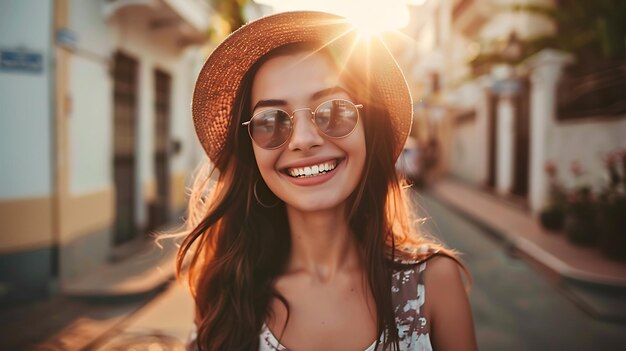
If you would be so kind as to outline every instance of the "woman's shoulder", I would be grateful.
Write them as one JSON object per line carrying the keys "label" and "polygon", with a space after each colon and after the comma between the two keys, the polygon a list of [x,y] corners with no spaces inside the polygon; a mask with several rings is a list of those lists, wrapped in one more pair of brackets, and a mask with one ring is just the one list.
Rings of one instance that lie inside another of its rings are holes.
{"label": "woman's shoulder", "polygon": [[427,282],[431,284],[440,285],[446,285],[453,282],[462,282],[461,275],[461,269],[463,266],[456,257],[445,254],[436,254],[428,259],[428,265]]}
{"label": "woman's shoulder", "polygon": [[[465,265],[460,262],[455,256],[441,255],[436,255],[427,261],[428,267],[424,272],[423,283],[425,295],[428,301],[425,305],[425,312],[430,323],[431,339],[435,348],[476,350],[476,344],[472,316],[468,293],[471,286],[471,276]],[[456,335],[456,338],[448,338],[449,335]],[[468,281],[467,286],[464,281],[463,275]],[[436,332],[442,330],[446,332]]]}
{"label": "woman's shoulder", "polygon": [[392,283],[405,283],[410,281],[414,281],[431,288],[430,290],[437,290],[441,287],[450,286],[464,286],[461,274],[462,271],[465,272],[467,278],[471,279],[465,265],[460,261],[454,253],[441,247],[424,244],[413,250],[399,250],[393,256],[393,262],[394,266]]}
{"label": "woman's shoulder", "polygon": [[451,319],[446,316],[454,317],[455,311],[448,306],[454,306],[467,311],[467,298],[460,272],[464,270],[468,274],[464,265],[452,251],[436,247],[422,247],[420,255],[416,252],[411,255],[404,254],[400,259],[394,258],[395,268],[391,279],[394,310],[398,323],[398,328],[402,331],[402,335],[410,335],[414,332],[418,335],[429,335],[433,328],[434,316],[438,316],[438,322],[445,320],[447,324]]}

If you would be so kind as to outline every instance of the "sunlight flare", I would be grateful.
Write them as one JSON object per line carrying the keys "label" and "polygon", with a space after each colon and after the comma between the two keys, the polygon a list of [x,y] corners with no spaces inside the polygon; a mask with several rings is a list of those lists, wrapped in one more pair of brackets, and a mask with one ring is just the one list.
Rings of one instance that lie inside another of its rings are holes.
{"label": "sunlight flare", "polygon": [[398,30],[406,27],[409,22],[409,11],[407,5],[414,5],[415,0],[344,0],[340,1],[332,0],[253,0],[257,3],[270,6],[277,12],[289,11],[306,10],[323,11],[337,14],[346,18],[365,36],[377,35],[384,32]]}

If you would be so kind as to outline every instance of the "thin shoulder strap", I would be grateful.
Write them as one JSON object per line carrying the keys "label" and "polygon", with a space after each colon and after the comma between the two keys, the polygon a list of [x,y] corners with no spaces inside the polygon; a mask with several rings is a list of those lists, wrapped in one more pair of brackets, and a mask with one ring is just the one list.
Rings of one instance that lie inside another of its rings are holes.
{"label": "thin shoulder strap", "polygon": [[[426,301],[426,291],[424,283],[424,272],[427,266],[427,259],[422,262],[416,267],[417,271],[417,303],[415,324],[415,328],[418,334],[422,334],[427,332],[427,326],[428,322],[424,314],[423,307]],[[433,256],[432,254],[429,258]]]}

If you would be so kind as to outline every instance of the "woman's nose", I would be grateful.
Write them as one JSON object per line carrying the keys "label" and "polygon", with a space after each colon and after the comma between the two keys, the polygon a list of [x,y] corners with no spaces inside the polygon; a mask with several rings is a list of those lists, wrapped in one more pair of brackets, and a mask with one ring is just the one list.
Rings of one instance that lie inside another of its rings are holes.
{"label": "woman's nose", "polygon": [[321,145],[324,141],[323,137],[320,134],[312,118],[312,112],[309,110],[302,110],[295,113],[293,117],[293,122],[294,124],[292,134],[288,144],[290,150],[298,150],[305,151],[310,149],[313,147]]}

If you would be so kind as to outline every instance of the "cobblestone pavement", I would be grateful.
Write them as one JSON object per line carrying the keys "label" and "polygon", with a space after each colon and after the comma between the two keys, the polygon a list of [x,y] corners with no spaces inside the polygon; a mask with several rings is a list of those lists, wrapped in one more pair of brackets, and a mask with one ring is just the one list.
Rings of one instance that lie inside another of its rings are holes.
{"label": "cobblestone pavement", "polygon": [[626,324],[605,321],[595,318],[580,308],[569,298],[567,289],[557,284],[525,261],[511,254],[504,245],[487,232],[468,221],[424,192],[418,195],[418,202],[422,208],[421,215],[430,218],[425,224],[425,229],[434,234],[447,244],[463,253],[462,258],[468,266],[473,275],[473,286],[470,297],[473,310],[479,347],[481,351],[500,350],[516,351],[521,350],[623,350],[626,343]]}

